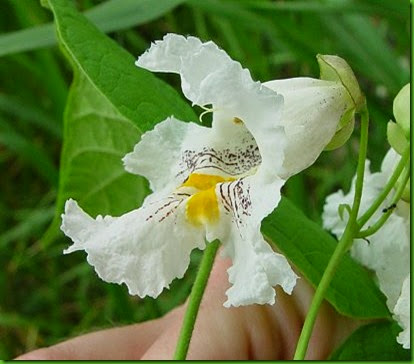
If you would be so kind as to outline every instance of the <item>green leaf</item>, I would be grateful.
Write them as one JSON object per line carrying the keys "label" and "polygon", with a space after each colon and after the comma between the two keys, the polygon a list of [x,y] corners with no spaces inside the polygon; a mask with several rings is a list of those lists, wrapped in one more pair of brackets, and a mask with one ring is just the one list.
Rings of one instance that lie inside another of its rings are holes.
{"label": "green leaf", "polygon": [[[161,1],[147,0],[109,0],[90,9],[85,12],[85,16],[89,19],[101,30],[106,33],[125,29],[145,23],[155,19],[163,15],[186,0],[165,0]],[[46,24],[5,34],[0,36],[0,56],[26,51],[49,46],[56,44],[56,37],[53,30],[53,24]]]}
{"label": "green leaf", "polygon": [[126,172],[123,167],[121,159],[127,152],[132,150],[134,144],[138,141],[141,130],[135,124],[118,112],[108,100],[96,90],[83,73],[79,73],[76,77],[71,89],[71,94],[67,104],[65,116],[65,124],[64,144],[61,159],[60,185],[58,196],[58,213],[61,212],[64,202],[69,198],[75,198],[90,214],[119,214],[135,208],[140,205],[147,192],[144,179]]}
{"label": "green leaf", "polygon": [[[310,220],[286,198],[282,198],[277,209],[262,222],[262,232],[267,240],[276,245],[280,252],[285,255],[304,277],[315,287],[317,286],[337,243],[335,239],[315,223]],[[344,315],[360,319],[389,318],[390,314],[386,306],[385,298],[367,272],[347,254],[340,264],[325,297],[335,308],[339,312]]]}
{"label": "green leaf", "polygon": [[354,332],[350,336],[332,355],[329,360],[354,360],[363,361],[367,360],[384,361],[410,361],[411,357],[411,351],[405,349],[396,341],[396,337],[401,330],[397,324],[392,322],[381,322],[367,325],[361,327]]}
{"label": "green leaf", "polygon": [[184,120],[196,120],[194,112],[171,87],[156,78],[149,72],[135,66],[133,57],[100,31],[75,9],[71,1],[53,0],[49,4],[55,16],[58,38],[62,49],[72,64],[74,71],[74,78],[64,116],[64,141],[62,154],[56,218],[44,240],[45,245],[53,239],[60,221],[59,215],[67,198],[77,199],[81,206],[92,215],[101,214],[118,215],[138,207],[148,191],[145,179],[125,172],[121,159],[124,155],[131,151],[144,132],[153,128],[155,124],[172,115]]}

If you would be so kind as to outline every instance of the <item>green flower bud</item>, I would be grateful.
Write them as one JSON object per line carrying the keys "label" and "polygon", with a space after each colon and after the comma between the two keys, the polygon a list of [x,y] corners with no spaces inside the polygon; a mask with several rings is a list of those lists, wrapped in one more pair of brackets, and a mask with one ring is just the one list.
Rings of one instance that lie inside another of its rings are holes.
{"label": "green flower bud", "polygon": [[320,79],[325,80],[339,82],[344,86],[353,101],[355,109],[358,113],[365,103],[365,97],[361,91],[357,80],[351,68],[345,60],[337,56],[329,55],[317,55],[317,59],[319,64],[320,70]]}
{"label": "green flower bud", "polygon": [[390,120],[387,125],[387,137],[388,141],[391,146],[398,154],[402,155],[402,154],[409,144],[409,142],[406,138],[404,134],[404,132],[400,125]]}
{"label": "green flower bud", "polygon": [[324,149],[328,151],[338,148],[344,144],[349,138],[353,131],[355,120],[355,112],[358,112],[363,106],[365,102],[365,98],[361,91],[357,80],[351,68],[345,60],[337,56],[327,55],[317,55],[317,58],[320,69],[320,78],[323,80],[335,82],[341,84],[344,88],[349,99],[349,103],[348,107],[344,112],[339,123],[335,134],[329,144]]}
{"label": "green flower bud", "polygon": [[394,100],[393,107],[393,111],[395,119],[397,123],[401,128],[406,138],[409,139],[410,135],[410,85],[409,83],[403,87],[397,95]]}
{"label": "green flower bud", "polygon": [[50,10],[50,8],[51,10],[50,5],[48,0],[40,0],[40,2],[41,6],[42,6]]}
{"label": "green flower bud", "polygon": [[391,146],[400,156],[409,145],[410,141],[410,84],[406,84],[400,91],[397,95],[394,100],[393,106],[393,110],[395,121],[390,120],[387,126],[387,137],[388,141]]}
{"label": "green flower bud", "polygon": [[330,151],[338,148],[345,144],[351,135],[353,131],[355,122],[355,120],[352,116],[352,120],[339,130],[337,131],[331,140],[329,144],[325,147],[324,151]]}

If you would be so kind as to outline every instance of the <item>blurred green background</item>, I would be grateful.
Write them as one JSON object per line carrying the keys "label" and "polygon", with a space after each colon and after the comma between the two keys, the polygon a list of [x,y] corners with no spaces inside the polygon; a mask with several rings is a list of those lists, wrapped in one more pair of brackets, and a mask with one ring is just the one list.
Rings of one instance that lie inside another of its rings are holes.
{"label": "blurred green background", "polygon": [[[39,241],[53,218],[59,171],[59,159],[62,142],[62,117],[72,71],[55,44],[51,25],[42,26],[52,21],[51,13],[40,6],[38,0],[1,0],[0,8],[0,222],[0,359],[9,359],[28,350],[55,343],[62,339],[95,329],[145,320],[160,316],[184,300],[190,289],[195,266],[199,257],[196,252],[191,268],[183,280],[174,283],[172,289],[163,293],[158,300],[129,298],[126,288],[100,281],[81,253],[63,256],[62,251],[70,242],[61,236],[45,250]],[[306,76],[319,77],[315,54],[336,54],[347,60],[354,70],[367,97],[372,120],[370,130],[369,155],[374,169],[378,169],[382,158],[388,148],[385,134],[386,123],[392,116],[392,100],[402,86],[409,81],[410,59],[410,24],[408,0],[308,0],[300,1],[240,0],[116,0],[116,11],[108,11],[115,1],[78,0],[79,9],[87,12],[114,39],[135,56],[139,55],[155,40],[170,32],[195,35],[204,40],[213,40],[252,72],[254,78],[263,81],[279,78]],[[348,188],[355,170],[359,132],[357,126],[352,138],[345,146],[334,152],[323,154],[312,168],[288,181],[284,193],[313,220],[319,221],[325,195],[339,188]],[[179,90],[179,78],[162,76]]]}

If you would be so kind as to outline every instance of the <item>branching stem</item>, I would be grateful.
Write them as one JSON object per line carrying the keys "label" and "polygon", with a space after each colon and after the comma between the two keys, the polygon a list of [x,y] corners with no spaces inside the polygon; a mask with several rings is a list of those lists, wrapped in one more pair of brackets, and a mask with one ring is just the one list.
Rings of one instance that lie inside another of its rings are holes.
{"label": "branching stem", "polygon": [[398,164],[394,170],[390,178],[385,186],[383,190],[378,196],[372,205],[368,209],[358,220],[358,225],[362,228],[371,217],[377,210],[384,201],[392,189],[395,185],[404,169],[409,161],[410,153],[410,147],[408,146],[403,153],[401,158]]}
{"label": "branching stem", "polygon": [[407,167],[402,174],[402,183],[398,187],[389,207],[387,211],[383,213],[376,223],[366,229],[359,232],[357,236],[359,238],[365,238],[377,232],[385,223],[393,212],[396,204],[400,199],[404,191],[406,185],[410,177],[410,171]]}

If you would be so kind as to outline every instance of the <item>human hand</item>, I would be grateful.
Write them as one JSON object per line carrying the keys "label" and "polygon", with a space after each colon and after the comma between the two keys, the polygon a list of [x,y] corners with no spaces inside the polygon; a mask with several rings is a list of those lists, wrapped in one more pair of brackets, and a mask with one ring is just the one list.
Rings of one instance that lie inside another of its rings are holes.
{"label": "human hand", "polygon": [[[196,322],[187,359],[199,360],[288,360],[293,358],[296,344],[314,291],[303,279],[299,279],[291,297],[278,288],[275,305],[252,305],[235,308],[224,308],[223,303],[226,299],[225,292],[229,287],[226,269],[230,266],[230,261],[218,257],[211,274]],[[77,337],[47,348],[39,349],[16,358],[22,360],[129,360],[172,359],[180,330],[185,309],[184,305],[173,310],[162,318],[138,324],[98,331]],[[321,308],[309,346],[306,359],[326,359],[335,347],[358,326],[357,322],[339,315],[326,301]]]}

